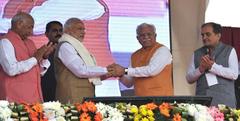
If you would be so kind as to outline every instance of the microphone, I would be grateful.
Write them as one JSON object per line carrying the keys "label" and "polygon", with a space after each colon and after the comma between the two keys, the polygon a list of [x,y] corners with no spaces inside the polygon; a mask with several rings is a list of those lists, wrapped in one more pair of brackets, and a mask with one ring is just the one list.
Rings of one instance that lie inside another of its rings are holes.
{"label": "microphone", "polygon": [[206,47],[206,55],[209,55],[210,57],[210,51],[208,47]]}
{"label": "microphone", "polygon": [[210,49],[209,45],[205,45],[205,54],[210,56]]}
{"label": "microphone", "polygon": [[206,51],[206,53],[205,54],[209,56],[210,60],[214,60],[214,56],[213,56],[211,51],[210,53],[210,46],[209,45],[205,45]]}
{"label": "microphone", "polygon": [[211,46],[210,42],[206,41],[205,40],[204,45],[206,49],[206,55],[212,56],[211,55],[210,50]]}

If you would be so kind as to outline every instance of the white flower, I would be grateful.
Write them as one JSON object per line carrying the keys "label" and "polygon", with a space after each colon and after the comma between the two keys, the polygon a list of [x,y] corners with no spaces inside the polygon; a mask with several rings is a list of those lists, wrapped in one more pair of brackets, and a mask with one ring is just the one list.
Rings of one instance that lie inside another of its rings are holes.
{"label": "white flower", "polygon": [[214,121],[213,117],[208,113],[208,107],[198,104],[178,104],[178,106],[182,108],[187,110],[188,114],[189,115],[194,117],[195,121]]}
{"label": "white flower", "polygon": [[190,116],[194,116],[194,115],[197,111],[196,107],[194,106],[196,105],[190,104],[187,106],[188,113]]}
{"label": "white flower", "polygon": [[195,105],[195,106],[197,110],[194,115],[194,117],[195,121],[214,121],[213,117],[208,113],[208,107],[198,104]]}
{"label": "white flower", "polygon": [[9,106],[9,102],[8,101],[0,100],[0,120],[9,121],[11,120],[10,116],[11,116],[12,111],[10,110],[8,106]]}
{"label": "white flower", "polygon": [[61,103],[57,101],[55,103],[55,101],[53,102],[47,102],[43,103],[43,105],[44,115],[50,120],[56,121],[55,120],[60,121],[64,121],[66,120],[62,117],[65,116],[65,112],[63,108],[61,107]]}
{"label": "white flower", "polygon": [[211,115],[207,112],[196,112],[194,116],[195,121],[214,121],[214,120]]}
{"label": "white flower", "polygon": [[7,107],[9,104],[9,102],[4,100],[0,100],[0,107]]}
{"label": "white flower", "polygon": [[49,109],[56,110],[54,111],[60,110],[61,106],[61,103],[57,101],[56,102],[54,101],[52,102],[47,102],[43,103],[43,109],[46,110],[44,109]]}
{"label": "white flower", "polygon": [[96,111],[101,113],[103,117],[103,121],[123,121],[124,119],[122,113],[118,110],[117,109],[110,106],[106,105],[102,103],[97,103],[96,105],[97,109],[98,110]]}

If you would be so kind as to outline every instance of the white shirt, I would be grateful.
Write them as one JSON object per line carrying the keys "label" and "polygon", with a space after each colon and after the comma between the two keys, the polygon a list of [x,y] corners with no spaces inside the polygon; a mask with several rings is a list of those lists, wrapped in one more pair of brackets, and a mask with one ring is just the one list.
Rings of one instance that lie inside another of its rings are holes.
{"label": "white shirt", "polygon": [[132,67],[131,65],[128,69],[128,74],[126,75],[133,77],[149,77],[154,76],[160,73],[165,67],[167,65],[172,63],[172,56],[168,48],[164,46],[163,46],[156,50],[156,51],[151,58],[149,64],[145,66],[133,68]]}
{"label": "white shirt", "polygon": [[107,69],[105,67],[95,66],[88,66],[84,63],[83,59],[79,56],[77,52],[70,43],[64,43],[60,46],[58,56],[59,58],[66,67],[73,73],[77,76],[77,77],[82,78],[99,77],[108,73]]}
{"label": "white shirt", "polygon": [[[9,40],[5,38],[6,39],[1,40],[0,43],[0,63],[4,71],[10,76],[14,76],[19,74],[24,73],[28,71],[36,65],[38,64],[36,58],[34,57],[32,57],[26,60],[21,61],[17,61],[15,54],[15,50],[12,44]],[[40,67],[42,67],[41,70],[41,75],[42,75],[48,70],[43,68],[48,68],[50,66],[50,62],[46,59],[41,62]]]}
{"label": "white shirt", "polygon": [[[215,63],[213,64],[211,69],[208,71],[211,73],[215,75],[216,75],[232,80],[236,80],[238,76],[238,60],[236,52],[234,48],[233,48],[230,54],[228,62],[229,63],[229,67],[224,67],[221,65]],[[188,82],[195,82],[202,74],[199,69],[198,66],[196,69],[194,62],[194,55],[193,53],[192,57],[190,65],[189,65],[187,73],[186,78]]]}

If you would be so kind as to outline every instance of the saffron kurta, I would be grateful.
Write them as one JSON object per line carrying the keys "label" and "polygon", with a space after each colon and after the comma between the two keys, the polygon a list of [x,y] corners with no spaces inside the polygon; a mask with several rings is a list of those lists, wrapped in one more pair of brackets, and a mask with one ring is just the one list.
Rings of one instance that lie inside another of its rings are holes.
{"label": "saffron kurta", "polygon": [[[33,67],[28,71],[14,76],[9,76],[3,69],[1,65],[0,68],[0,99],[5,99],[9,101],[20,102],[33,103],[42,101],[42,97],[40,81],[40,69],[38,63],[37,65]],[[26,60],[32,57],[34,53],[37,50],[35,45],[34,44],[30,39],[26,40],[22,40],[19,35],[12,31],[10,31],[6,34],[5,38],[9,40],[13,46],[14,48],[15,54],[17,61],[21,61]]]}
{"label": "saffron kurta", "polygon": [[[172,64],[169,64],[164,67],[164,68],[160,73],[154,76],[148,77],[134,77],[134,83],[135,95],[138,96],[168,96],[173,95],[172,76]],[[155,53],[157,49],[163,46],[162,44],[156,43],[153,47],[149,48],[146,49],[142,48],[138,50],[134,53],[133,54],[131,58],[132,66],[133,68],[138,67],[147,66],[154,53]]]}

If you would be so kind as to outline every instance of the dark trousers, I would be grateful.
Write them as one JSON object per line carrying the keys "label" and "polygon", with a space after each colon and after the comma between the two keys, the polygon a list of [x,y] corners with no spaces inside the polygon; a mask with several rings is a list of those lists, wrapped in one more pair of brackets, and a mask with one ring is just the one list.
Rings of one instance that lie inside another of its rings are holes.
{"label": "dark trousers", "polygon": [[239,75],[237,80],[235,80],[235,93],[237,102],[237,106],[236,106],[238,110],[240,107],[240,75]]}

